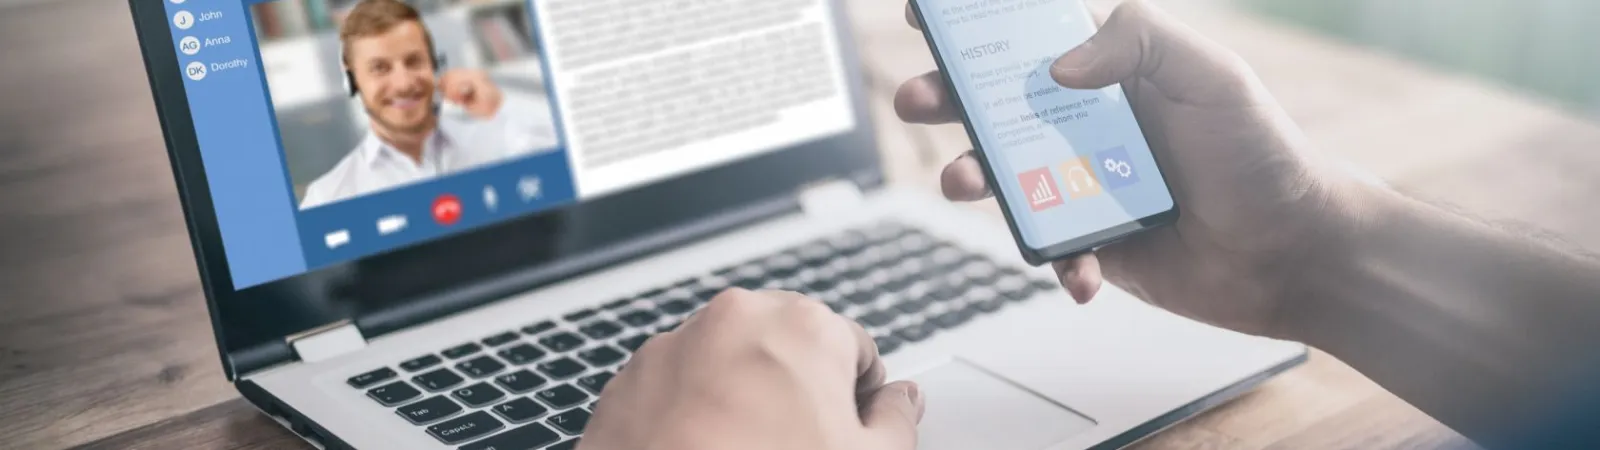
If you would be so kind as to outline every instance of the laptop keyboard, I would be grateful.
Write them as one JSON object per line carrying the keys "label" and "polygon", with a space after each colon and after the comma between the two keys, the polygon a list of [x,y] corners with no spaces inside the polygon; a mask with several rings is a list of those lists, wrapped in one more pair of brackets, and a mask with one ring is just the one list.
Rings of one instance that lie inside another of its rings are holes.
{"label": "laptop keyboard", "polygon": [[861,323],[874,338],[881,353],[887,355],[1049,289],[1057,287],[1053,280],[1027,277],[1021,270],[997,265],[989,259],[900,224],[884,223],[847,231],[680,282],[528,324],[468,342],[441,343],[441,349],[350,377],[346,383],[443,443],[465,450],[575,448],[600,393],[621,365],[653,335],[673,329],[717,293],[729,287],[799,291],[819,299],[835,311]]}

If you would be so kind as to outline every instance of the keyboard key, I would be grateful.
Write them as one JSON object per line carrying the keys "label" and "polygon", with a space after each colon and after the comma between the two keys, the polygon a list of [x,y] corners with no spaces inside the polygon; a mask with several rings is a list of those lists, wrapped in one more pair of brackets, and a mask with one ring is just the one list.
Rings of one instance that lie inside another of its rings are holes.
{"label": "keyboard key", "polygon": [[985,313],[993,313],[1003,308],[1006,303],[1006,299],[1002,297],[996,297],[990,299],[977,302],[970,305]]}
{"label": "keyboard key", "polygon": [[556,409],[563,409],[578,405],[590,399],[589,395],[570,385],[566,384],[562,384],[553,388],[539,392],[534,396],[542,402]]}
{"label": "keyboard key", "polygon": [[1039,278],[1032,281],[1029,283],[1033,286],[1035,290],[1046,292],[1050,292],[1061,288],[1059,281],[1049,279]]}
{"label": "keyboard key", "polygon": [[913,314],[918,313],[926,309],[931,304],[927,301],[924,300],[910,299],[896,303],[893,308],[903,314]]}
{"label": "keyboard key", "polygon": [[814,241],[803,245],[796,249],[794,253],[801,263],[810,266],[819,266],[834,256],[834,253],[829,245],[823,241]]}
{"label": "keyboard key", "polygon": [[898,338],[891,336],[882,336],[874,339],[880,355],[886,355],[891,353],[898,349],[902,342]]}
{"label": "keyboard key", "polygon": [[455,444],[487,435],[503,427],[503,423],[482,410],[455,419],[431,426],[427,428],[428,433],[445,444]]}
{"label": "keyboard key", "polygon": [[457,389],[452,391],[451,395],[465,404],[470,407],[479,407],[494,402],[505,396],[503,392],[496,388],[486,383],[480,383]]}
{"label": "keyboard key", "polygon": [[896,292],[905,290],[916,281],[916,276],[913,274],[901,274],[893,277],[882,285],[882,289],[889,292]]}
{"label": "keyboard key", "polygon": [[550,349],[557,352],[564,352],[576,349],[582,346],[586,341],[581,337],[570,332],[563,331],[558,333],[552,334],[539,339],[539,343],[546,348]]}
{"label": "keyboard key", "polygon": [[984,286],[979,286],[970,290],[965,297],[968,307],[974,314],[992,312],[996,311],[1003,307],[1007,300],[1003,297],[994,289]]}
{"label": "keyboard key", "polygon": [[501,375],[495,378],[496,384],[514,393],[518,394],[530,391],[539,387],[547,383],[546,379],[527,370],[520,370],[518,371]]}
{"label": "keyboard key", "polygon": [[901,249],[907,257],[914,257],[935,249],[937,244],[932,237],[919,233],[913,233],[900,238],[897,242]]}
{"label": "keyboard key", "polygon": [[656,322],[660,317],[659,315],[650,311],[642,310],[637,310],[620,315],[619,320],[630,326],[638,328],[642,328]]}
{"label": "keyboard key", "polygon": [[636,351],[651,337],[648,335],[641,334],[619,340],[617,344],[629,351]]}
{"label": "keyboard key", "polygon": [[540,424],[529,424],[471,444],[461,447],[460,450],[534,450],[558,441],[563,436]]}
{"label": "keyboard key", "polygon": [[828,245],[837,253],[849,253],[857,251],[863,248],[868,243],[865,234],[857,230],[848,230],[826,238]]}
{"label": "keyboard key", "polygon": [[937,325],[929,322],[925,322],[900,328],[893,333],[895,337],[907,342],[918,342],[926,339],[937,331]]}
{"label": "keyboard key", "polygon": [[1007,273],[995,282],[995,287],[1001,295],[1013,301],[1017,301],[1024,300],[1032,296],[1034,290],[1025,277],[1020,274],[1014,273]]}
{"label": "keyboard key", "polygon": [[566,379],[580,374],[587,368],[575,360],[565,357],[557,359],[544,362],[537,365],[538,371],[554,379]]}
{"label": "keyboard key", "polygon": [[881,222],[861,231],[867,236],[869,241],[874,242],[881,242],[897,238],[907,232],[906,227],[895,222]]}
{"label": "keyboard key", "polygon": [[664,333],[674,331],[677,327],[681,325],[682,321],[671,321],[656,328],[656,333]]}
{"label": "keyboard key", "polygon": [[495,347],[513,342],[517,340],[519,336],[514,332],[509,331],[485,338],[480,341],[484,344],[491,347]]}
{"label": "keyboard key", "polygon": [[615,336],[623,331],[622,327],[614,322],[603,320],[593,322],[582,327],[578,330],[585,335],[593,339],[606,339]]}
{"label": "keyboard key", "polygon": [[611,365],[619,362],[627,356],[625,354],[611,346],[600,346],[578,352],[578,357],[595,367],[602,367]]}
{"label": "keyboard key", "polygon": [[715,277],[711,278],[718,280],[719,285],[715,287],[709,286],[703,286],[694,290],[688,300],[696,304],[704,304],[708,302],[718,294],[725,290],[729,284],[726,281]]}
{"label": "keyboard key", "polygon": [[963,283],[947,282],[941,282],[934,285],[929,292],[928,297],[936,302],[945,302],[959,298],[968,291],[969,285]]}
{"label": "keyboard key", "polygon": [[369,387],[379,382],[394,378],[397,374],[395,371],[387,367],[377,369],[348,378],[347,383],[351,386],[358,389]]}
{"label": "keyboard key", "polygon": [[417,389],[402,381],[399,381],[372,389],[367,391],[367,395],[381,404],[385,406],[393,406],[415,398],[422,394]]}
{"label": "keyboard key", "polygon": [[979,285],[971,288],[963,296],[967,303],[981,302],[1000,298],[1000,294],[993,287]]}
{"label": "keyboard key", "polygon": [[409,372],[415,372],[438,364],[443,361],[438,355],[429,354],[405,361],[400,364],[401,368]]}
{"label": "keyboard key", "polygon": [[659,296],[654,299],[654,302],[658,304],[679,300],[692,301],[694,298],[694,291],[687,288],[674,288]]}
{"label": "keyboard key", "polygon": [[880,294],[880,292],[874,289],[869,289],[856,292],[846,296],[844,300],[856,305],[863,305],[872,303],[876,301]]}
{"label": "keyboard key", "polygon": [[766,277],[764,269],[752,263],[746,263],[739,266],[734,269],[732,274],[734,280],[734,284],[751,280],[759,280]]}
{"label": "keyboard key", "polygon": [[582,433],[590,417],[590,413],[581,409],[574,409],[554,416],[547,420],[550,425],[569,435],[578,435]]}
{"label": "keyboard key", "polygon": [[874,311],[863,315],[857,318],[858,321],[867,326],[872,327],[881,327],[889,324],[893,322],[896,317],[892,310],[888,310]]}
{"label": "keyboard key", "polygon": [[561,443],[553,446],[548,447],[546,450],[575,450],[580,441],[578,438],[574,438],[574,439],[567,441]]}
{"label": "keyboard key", "polygon": [[788,252],[784,252],[769,257],[764,260],[762,264],[765,270],[769,273],[775,276],[786,276],[793,273],[798,270],[802,262],[795,254]]}
{"label": "keyboard key", "polygon": [[477,358],[459,363],[455,367],[462,372],[474,378],[482,378],[493,374],[502,370],[507,366],[490,356],[482,356]]}
{"label": "keyboard key", "polygon": [[594,309],[586,308],[566,314],[562,316],[563,320],[570,322],[578,322],[595,316],[598,312]]}
{"label": "keyboard key", "polygon": [[931,321],[936,323],[941,327],[948,329],[962,325],[971,319],[971,313],[964,309],[950,311],[939,315],[932,318]]}
{"label": "keyboard key", "polygon": [[458,375],[446,368],[442,368],[434,371],[413,377],[413,381],[427,390],[435,392],[441,391],[449,388],[464,381],[462,377]]}
{"label": "keyboard key", "polygon": [[469,342],[445,350],[441,353],[446,357],[452,359],[457,359],[476,353],[481,350],[481,346],[476,343]]}
{"label": "keyboard key", "polygon": [[693,276],[681,280],[673,285],[671,289],[691,290],[700,284],[702,278],[698,276]]}
{"label": "keyboard key", "polygon": [[852,305],[846,302],[842,301],[829,301],[824,303],[834,312],[837,313],[843,313],[849,309]]}
{"label": "keyboard key", "polygon": [[642,300],[650,301],[669,290],[671,286],[666,286],[649,289],[638,294],[635,298]]}
{"label": "keyboard key", "polygon": [[968,260],[962,268],[962,273],[970,282],[979,283],[987,283],[994,282],[995,274],[1001,270],[993,263],[989,263],[989,259],[976,258]]}
{"label": "keyboard key", "polygon": [[627,307],[633,304],[637,300],[634,298],[627,298],[605,303],[601,308],[605,310],[615,310]]}
{"label": "keyboard key", "polygon": [[450,416],[464,410],[461,406],[444,396],[437,396],[398,408],[396,413],[415,425],[424,425]]}
{"label": "keyboard key", "polygon": [[936,272],[950,272],[954,270],[966,255],[961,251],[955,248],[946,246],[936,249],[929,253],[928,257]]}
{"label": "keyboard key", "polygon": [[536,335],[554,329],[558,326],[554,321],[547,320],[545,321],[539,322],[532,325],[526,326],[521,329],[522,332],[529,335]]}
{"label": "keyboard key", "polygon": [[682,315],[693,311],[696,306],[693,301],[681,299],[677,299],[662,304],[658,307],[662,312],[673,315]]}
{"label": "keyboard key", "polygon": [[605,386],[615,375],[610,372],[600,372],[591,374],[578,378],[575,382],[577,385],[594,394],[599,395]]}
{"label": "keyboard key", "polygon": [[547,352],[531,344],[524,343],[501,350],[498,354],[500,357],[514,364],[520,365],[527,364],[537,361],[547,355]]}
{"label": "keyboard key", "polygon": [[523,423],[537,418],[549,412],[549,409],[526,397],[520,397],[510,401],[494,406],[491,410],[501,417],[513,423]]}

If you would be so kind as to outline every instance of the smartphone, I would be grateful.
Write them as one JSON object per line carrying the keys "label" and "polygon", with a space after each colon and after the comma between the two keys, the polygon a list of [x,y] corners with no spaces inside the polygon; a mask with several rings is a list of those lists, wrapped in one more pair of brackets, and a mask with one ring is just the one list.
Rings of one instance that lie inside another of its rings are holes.
{"label": "smartphone", "polygon": [[1051,78],[1049,68],[1058,57],[1086,41],[1097,28],[1082,0],[914,0],[910,1],[948,89],[952,92],[988,182],[1000,203],[1024,259],[1034,266],[1093,250],[1136,233],[1174,223],[1180,213],[1169,186],[1120,85],[1094,90],[1064,89]]}

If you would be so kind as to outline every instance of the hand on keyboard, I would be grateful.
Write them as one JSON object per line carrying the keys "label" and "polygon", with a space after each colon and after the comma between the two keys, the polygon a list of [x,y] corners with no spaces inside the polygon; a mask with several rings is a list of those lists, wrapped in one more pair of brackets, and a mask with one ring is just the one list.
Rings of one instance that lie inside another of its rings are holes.
{"label": "hand on keyboard", "polygon": [[680,327],[647,340],[621,372],[609,383],[580,444],[581,450],[613,450],[647,448],[694,449],[733,449],[770,448],[773,443],[784,443],[790,448],[829,450],[844,442],[853,449],[914,450],[917,426],[922,414],[922,397],[911,382],[883,384],[885,373],[873,339],[857,324],[831,311],[824,303],[794,293],[770,291],[754,292],[736,288],[722,293]]}

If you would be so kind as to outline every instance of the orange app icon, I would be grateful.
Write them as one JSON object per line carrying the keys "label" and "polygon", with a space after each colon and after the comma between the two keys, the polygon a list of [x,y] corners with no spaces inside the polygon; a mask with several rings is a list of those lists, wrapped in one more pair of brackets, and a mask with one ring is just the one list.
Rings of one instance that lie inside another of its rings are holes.
{"label": "orange app icon", "polygon": [[1102,191],[1101,184],[1089,167],[1086,158],[1079,157],[1062,164],[1059,169],[1064,179],[1065,189],[1069,197],[1075,199],[1099,195]]}

